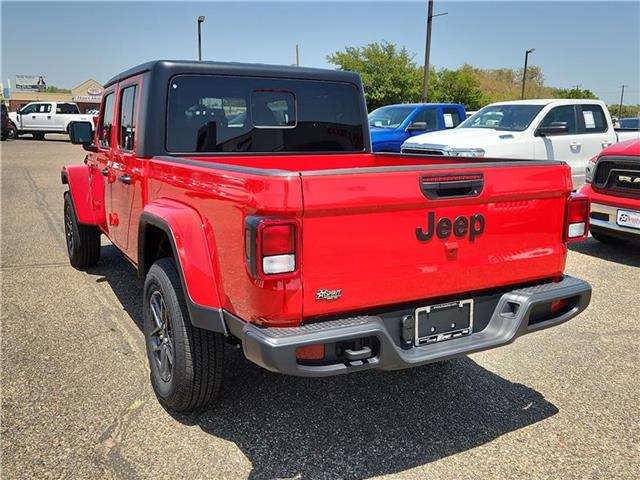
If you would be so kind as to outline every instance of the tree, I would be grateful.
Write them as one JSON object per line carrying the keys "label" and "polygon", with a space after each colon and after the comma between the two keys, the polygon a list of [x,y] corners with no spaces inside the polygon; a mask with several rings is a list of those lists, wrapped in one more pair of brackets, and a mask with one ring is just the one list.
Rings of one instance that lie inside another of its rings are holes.
{"label": "tree", "polygon": [[580,85],[577,85],[569,89],[563,89],[561,88],[555,89],[555,98],[572,99],[598,99],[598,97],[591,91],[587,89],[582,89]]}
{"label": "tree", "polygon": [[488,103],[488,100],[480,88],[480,82],[470,66],[466,65],[457,70],[440,69],[437,73],[430,78],[433,78],[430,88],[429,97],[430,101],[444,103],[461,103],[469,110],[476,110]]}
{"label": "tree", "polygon": [[621,111],[619,104],[612,104],[608,105],[608,109],[611,115],[619,118],[640,117],[640,104],[636,105],[622,105]]}
{"label": "tree", "polygon": [[328,62],[337,66],[339,70],[353,71],[359,73],[362,79],[368,107],[370,111],[381,106],[398,103],[407,103],[419,101],[421,96],[422,78],[422,71],[414,62],[414,56],[410,55],[404,47],[400,49],[390,42],[384,41],[380,43],[372,43],[362,47],[346,47],[344,51],[335,52],[327,57]]}

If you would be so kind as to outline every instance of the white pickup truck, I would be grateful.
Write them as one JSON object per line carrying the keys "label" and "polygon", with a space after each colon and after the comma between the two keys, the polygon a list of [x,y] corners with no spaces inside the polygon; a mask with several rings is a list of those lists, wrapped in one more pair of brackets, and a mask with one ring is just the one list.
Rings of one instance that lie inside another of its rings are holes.
{"label": "white pickup truck", "polygon": [[567,162],[572,168],[574,187],[584,183],[585,169],[589,159],[605,148],[617,142],[640,137],[640,131],[615,130],[605,102],[594,100],[576,100],[540,99],[494,103],[483,108],[453,129],[427,133],[411,137],[402,145],[401,153],[478,157],[534,159],[541,160],[561,160]]}
{"label": "white pickup truck", "polygon": [[65,102],[33,102],[26,105],[17,111],[8,113],[12,124],[11,128],[15,129],[13,135],[18,136],[22,134],[32,134],[35,139],[44,139],[45,133],[68,133],[68,127],[70,123],[84,121],[93,123],[92,116],[85,114],[80,114],[79,108],[75,103]]}

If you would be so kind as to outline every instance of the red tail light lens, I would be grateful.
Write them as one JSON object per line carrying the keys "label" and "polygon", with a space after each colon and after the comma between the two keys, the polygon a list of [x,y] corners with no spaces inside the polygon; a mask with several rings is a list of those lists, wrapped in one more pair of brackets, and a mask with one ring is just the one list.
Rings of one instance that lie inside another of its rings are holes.
{"label": "red tail light lens", "polygon": [[281,219],[269,217],[251,216],[245,219],[245,259],[249,272],[254,278],[264,280],[280,279],[295,276],[299,271],[299,235],[297,221],[289,219]]}
{"label": "red tail light lens", "polygon": [[583,240],[587,238],[588,234],[590,207],[590,201],[588,197],[580,194],[572,194],[568,197],[565,227],[564,242],[573,242]]}
{"label": "red tail light lens", "polygon": [[286,225],[267,225],[262,230],[262,255],[265,256],[289,254],[295,253],[295,226],[290,224]]}

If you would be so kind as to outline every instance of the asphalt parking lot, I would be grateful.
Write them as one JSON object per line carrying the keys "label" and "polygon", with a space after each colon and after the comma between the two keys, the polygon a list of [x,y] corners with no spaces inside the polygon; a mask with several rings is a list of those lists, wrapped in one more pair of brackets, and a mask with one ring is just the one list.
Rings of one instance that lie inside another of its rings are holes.
{"label": "asphalt parking lot", "polygon": [[640,245],[612,248],[591,239],[570,249],[567,273],[591,281],[594,292],[590,309],[567,324],[519,339],[507,347],[436,365],[397,372],[371,372],[325,379],[304,379],[275,375],[245,361],[238,351],[228,347],[222,399],[206,412],[193,416],[171,414],[161,407],[150,388],[141,324],[141,287],[133,267],[105,240],[100,264],[80,273],[68,265],[63,234],[61,164],[83,161],[84,151],[53,134],[44,142],[26,138],[2,143],[2,266],[2,478],[256,478],[441,478],[445,479],[512,478],[636,478],[640,469],[640,423],[637,419],[640,387]]}

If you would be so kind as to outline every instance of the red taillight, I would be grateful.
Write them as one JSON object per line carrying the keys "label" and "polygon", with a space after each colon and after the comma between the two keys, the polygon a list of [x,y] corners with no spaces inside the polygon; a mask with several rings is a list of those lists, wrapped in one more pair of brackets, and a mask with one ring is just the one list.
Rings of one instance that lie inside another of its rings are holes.
{"label": "red taillight", "polygon": [[245,259],[249,271],[254,278],[263,280],[280,279],[297,275],[299,268],[298,226],[295,220],[255,216],[250,216],[245,219]]}
{"label": "red taillight", "polygon": [[568,198],[567,205],[567,209],[565,221],[564,238],[564,242],[573,242],[583,240],[587,238],[588,234],[590,207],[590,201],[587,196],[579,194],[571,194]]}
{"label": "red taillight", "polygon": [[295,226],[290,224],[285,225],[267,225],[262,230],[262,255],[266,256],[287,254],[291,254],[295,252]]}
{"label": "red taillight", "polygon": [[313,344],[296,348],[296,357],[298,360],[315,361],[323,360],[325,355],[325,348],[324,344]]}

